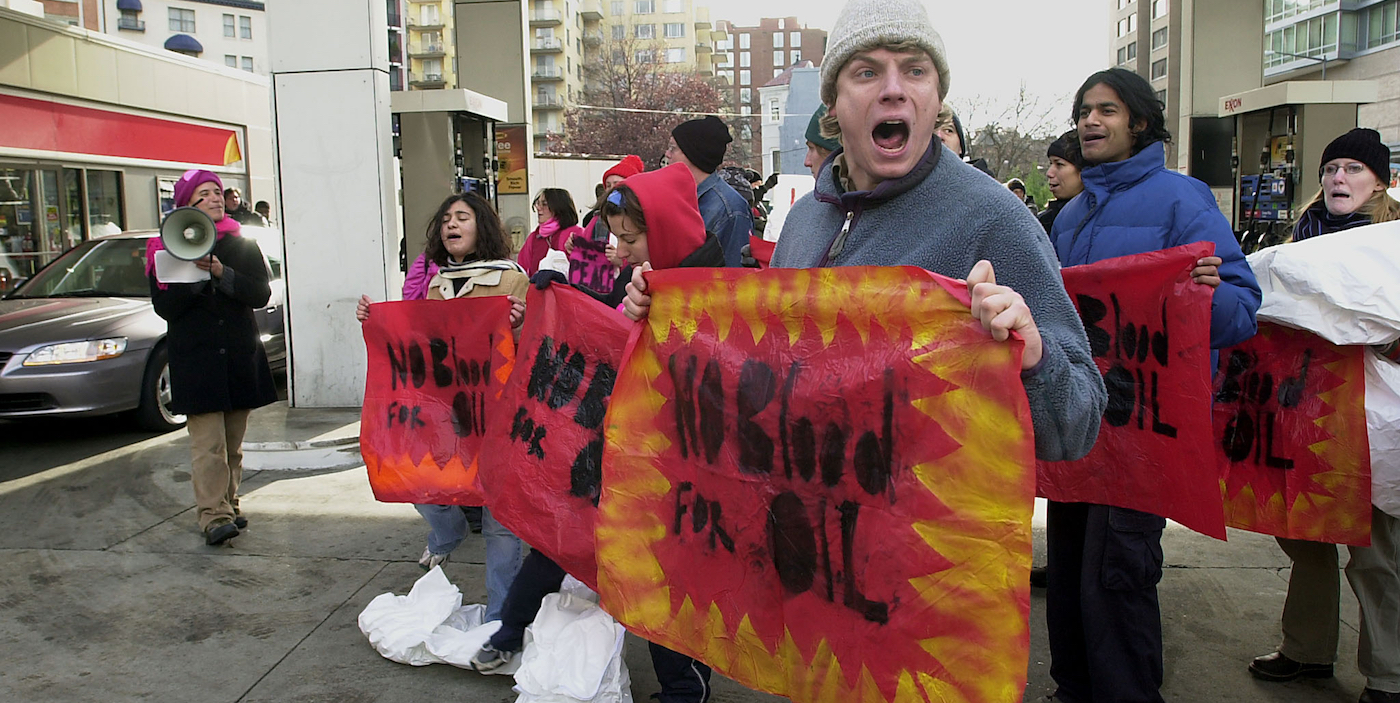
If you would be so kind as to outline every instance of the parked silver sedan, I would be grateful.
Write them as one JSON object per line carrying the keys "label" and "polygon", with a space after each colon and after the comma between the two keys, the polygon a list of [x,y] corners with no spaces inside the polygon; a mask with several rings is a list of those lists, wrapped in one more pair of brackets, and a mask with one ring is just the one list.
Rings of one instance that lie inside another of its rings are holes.
{"label": "parked silver sedan", "polygon": [[[133,411],[139,424],[153,430],[177,429],[186,419],[170,411],[171,393],[165,340],[167,323],[152,308],[145,268],[146,241],[157,234],[152,230],[92,239],[67,252],[0,301],[0,418],[96,415]],[[257,238],[272,271],[272,296],[267,307],[255,312],[268,358],[275,372],[285,368],[286,356],[282,307],[285,294],[281,274],[280,249],[276,231],[245,226],[243,235]]]}

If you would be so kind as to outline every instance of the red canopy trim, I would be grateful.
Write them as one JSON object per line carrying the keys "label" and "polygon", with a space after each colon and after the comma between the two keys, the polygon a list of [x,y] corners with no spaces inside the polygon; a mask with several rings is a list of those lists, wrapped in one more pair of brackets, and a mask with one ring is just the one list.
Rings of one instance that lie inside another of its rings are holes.
{"label": "red canopy trim", "polygon": [[5,147],[222,166],[242,160],[236,131],[140,116],[0,94],[0,124],[7,125],[0,133],[0,147]]}

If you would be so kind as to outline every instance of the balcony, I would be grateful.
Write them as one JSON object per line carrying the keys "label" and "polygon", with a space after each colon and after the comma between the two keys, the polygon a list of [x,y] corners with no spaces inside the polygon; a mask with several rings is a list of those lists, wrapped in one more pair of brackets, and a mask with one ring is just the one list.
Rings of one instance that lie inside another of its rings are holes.
{"label": "balcony", "polygon": [[563,106],[562,102],[557,95],[548,95],[536,94],[533,99],[533,108],[539,110],[562,110]]}
{"label": "balcony", "polygon": [[126,30],[140,32],[145,32],[145,21],[123,16],[118,18],[117,27],[120,30]]}
{"label": "balcony", "polygon": [[585,22],[599,21],[603,18],[602,9],[602,0],[584,0],[580,9],[580,14]]}
{"label": "balcony", "polygon": [[563,41],[557,38],[540,38],[535,40],[531,45],[531,53],[561,53],[563,50]]}
{"label": "balcony", "polygon": [[597,47],[603,43],[603,36],[602,32],[596,31],[585,31],[582,38],[585,45],[591,47]]}
{"label": "balcony", "polygon": [[443,75],[439,73],[427,73],[425,74],[412,74],[410,77],[410,85],[419,88],[445,88],[445,80]]}
{"label": "balcony", "polygon": [[443,21],[440,17],[418,18],[413,18],[409,17],[407,23],[408,28],[415,30],[432,30],[443,29],[445,26]]}
{"label": "balcony", "polygon": [[556,66],[538,66],[533,68],[531,75],[532,79],[539,81],[561,81],[564,77],[563,69]]}
{"label": "balcony", "polygon": [[534,10],[530,13],[530,26],[534,27],[557,26],[562,24],[562,14],[556,9],[550,8]]}
{"label": "balcony", "polygon": [[696,54],[710,54],[713,50],[712,45],[703,41],[697,41],[695,48]]}
{"label": "balcony", "polygon": [[439,43],[425,43],[414,46],[410,46],[409,55],[415,58],[433,58],[442,57],[446,54],[443,44]]}

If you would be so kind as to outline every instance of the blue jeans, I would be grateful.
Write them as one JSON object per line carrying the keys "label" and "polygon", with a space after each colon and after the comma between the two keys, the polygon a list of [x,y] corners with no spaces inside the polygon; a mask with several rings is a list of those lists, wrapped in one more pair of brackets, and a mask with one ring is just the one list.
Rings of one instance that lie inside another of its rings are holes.
{"label": "blue jeans", "polygon": [[486,621],[500,620],[506,597],[524,559],[524,542],[517,537],[498,522],[488,508],[483,510],[483,534],[486,550],[486,573],[487,607],[484,617]]}
{"label": "blue jeans", "polygon": [[442,555],[449,554],[462,542],[468,532],[468,524],[465,514],[460,506],[448,505],[414,504],[414,506],[430,527],[427,544],[430,553]]}

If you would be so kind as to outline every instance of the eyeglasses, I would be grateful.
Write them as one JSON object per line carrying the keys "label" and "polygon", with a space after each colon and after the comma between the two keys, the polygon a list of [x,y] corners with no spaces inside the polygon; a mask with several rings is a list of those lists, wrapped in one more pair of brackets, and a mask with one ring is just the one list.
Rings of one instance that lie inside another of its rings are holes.
{"label": "eyeglasses", "polygon": [[1365,165],[1357,162],[1353,162],[1340,166],[1331,163],[1323,167],[1323,172],[1324,176],[1330,177],[1335,175],[1340,170],[1345,172],[1345,174],[1353,176],[1361,174],[1366,168]]}

